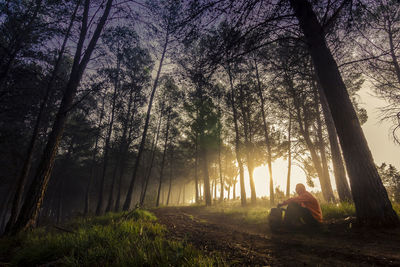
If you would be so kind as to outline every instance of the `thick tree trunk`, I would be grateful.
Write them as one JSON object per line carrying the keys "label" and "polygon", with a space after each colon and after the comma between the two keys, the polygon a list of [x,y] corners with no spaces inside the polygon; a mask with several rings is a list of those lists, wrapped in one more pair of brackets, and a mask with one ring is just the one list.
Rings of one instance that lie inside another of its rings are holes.
{"label": "thick tree trunk", "polygon": [[267,149],[267,160],[269,176],[270,177],[269,182],[270,200],[270,204],[271,208],[273,206],[275,201],[274,194],[273,182],[272,169],[272,154],[270,142],[268,126],[266,121],[265,106],[265,101],[262,90],[261,85],[258,68],[257,62],[255,59],[255,66],[258,89],[258,93],[260,100],[263,123],[264,136]]}
{"label": "thick tree trunk", "polygon": [[25,186],[28,177],[32,162],[34,151],[38,138],[41,123],[43,119],[44,111],[53,88],[56,80],[56,76],[59,70],[63,55],[64,55],[65,47],[70,35],[71,29],[73,25],[78,8],[80,5],[80,1],[78,1],[75,8],[73,13],[61,46],[60,50],[57,56],[55,64],[48,84],[45,93],[45,95],[41,102],[35,124],[30,141],[27,151],[25,160],[18,180],[11,211],[11,215],[6,227],[7,230],[14,224],[17,217]]}
{"label": "thick tree trunk", "polygon": [[352,202],[351,192],[346,178],[346,174],[344,165],[338,141],[335,127],[328,104],[325,95],[320,86],[318,86],[319,92],[319,97],[321,104],[327,128],[329,141],[330,142],[331,154],[336,185],[340,201]]}
{"label": "thick tree trunk", "polygon": [[156,207],[158,207],[160,203],[159,204],[160,197],[160,193],[162,185],[164,171],[165,159],[167,148],[169,132],[170,123],[171,115],[171,110],[169,106],[169,110],[167,118],[166,130],[165,137],[163,154],[161,163],[160,172],[160,176],[158,190],[157,198],[156,203]]}
{"label": "thick tree trunk", "polygon": [[157,73],[151,93],[148,106],[142,138],[139,148],[137,156],[135,162],[131,179],[126,197],[123,207],[123,211],[128,211],[131,205],[134,186],[136,180],[137,172],[139,168],[141,157],[144,149],[150,117],[151,110],[154,97],[158,84],[163,64],[169,41],[169,33],[168,30],[165,37],[165,41]]}
{"label": "thick tree trunk", "polygon": [[39,211],[43,201],[52,170],[59,143],[61,139],[66,121],[81,79],[91,55],[95,47],[110,12],[113,0],[108,0],[103,13],[81,60],[83,44],[86,37],[89,8],[89,1],[86,1],[81,32],[69,80],[58,112],[55,119],[50,135],[31,185],[28,190],[27,195],[16,222],[10,230],[9,233],[13,234],[34,226],[36,222]]}
{"label": "thick tree trunk", "polygon": [[327,99],[340,141],[349,176],[353,199],[356,207],[357,219],[360,224],[379,226],[399,226],[399,219],[392,206],[376,168],[373,158],[362,130],[355,111],[336,63],[326,43],[323,30],[310,4],[307,0],[289,0],[300,23],[300,25],[309,46],[309,51],[313,60],[317,75]]}
{"label": "thick tree trunk", "polygon": [[[228,65],[228,70],[227,70],[230,82],[231,92],[231,105],[233,113],[233,118],[235,130],[235,148],[236,156],[239,168],[240,181],[241,193],[241,204],[242,206],[246,206],[246,194],[244,182],[244,170],[243,166],[241,153],[240,148],[240,139],[238,123],[237,118],[237,112],[235,104],[235,93],[233,85],[232,77],[229,66]],[[234,190],[234,196],[235,194],[235,188]]]}

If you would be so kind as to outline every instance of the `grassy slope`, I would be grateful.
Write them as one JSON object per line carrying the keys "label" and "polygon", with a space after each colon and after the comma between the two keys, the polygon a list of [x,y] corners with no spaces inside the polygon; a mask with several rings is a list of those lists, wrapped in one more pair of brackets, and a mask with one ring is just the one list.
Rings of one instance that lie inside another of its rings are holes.
{"label": "grassy slope", "polygon": [[32,266],[49,263],[53,265],[72,266],[108,266],[112,265],[117,266],[203,266],[224,265],[220,259],[207,257],[188,244],[167,240],[165,236],[166,231],[164,227],[156,223],[156,217],[148,211],[139,210],[128,213],[108,214],[104,216],[85,219],[80,218],[62,227],[72,232],[61,231],[54,228],[49,229],[39,228],[29,233],[12,238],[0,240],[0,253],[1,261],[11,262],[11,265]]}

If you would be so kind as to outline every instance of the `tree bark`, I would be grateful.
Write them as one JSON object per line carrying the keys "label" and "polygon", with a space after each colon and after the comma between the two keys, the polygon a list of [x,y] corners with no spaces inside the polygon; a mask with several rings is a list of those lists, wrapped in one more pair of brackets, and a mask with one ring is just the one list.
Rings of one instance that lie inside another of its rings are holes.
{"label": "tree bark", "polygon": [[58,72],[69,36],[71,31],[80,2],[78,1],[74,10],[72,16],[62,43],[61,48],[59,52],[48,84],[45,93],[45,95],[41,102],[30,141],[27,151],[25,160],[19,177],[17,183],[16,191],[14,195],[14,198],[11,210],[11,215],[6,227],[6,231],[14,224],[17,217],[24,190],[32,163],[33,156],[39,133],[41,123],[43,119],[43,114],[52,90],[54,86],[56,80],[56,76]]}
{"label": "tree bark", "polygon": [[163,108],[162,106],[161,110],[156,134],[153,140],[152,146],[151,149],[151,159],[149,168],[146,174],[146,175],[143,188],[142,187],[142,191],[140,199],[140,206],[143,206],[147,190],[149,180],[150,180],[152,169],[155,157],[155,151],[157,147],[159,135],[160,130],[161,126],[163,112]]}
{"label": "tree bark", "polygon": [[[171,147],[170,158],[170,169],[169,180],[169,184],[167,200],[166,205],[168,206],[169,204],[171,191],[172,185],[172,181],[173,165],[173,159],[174,161],[173,154],[173,147],[172,149]],[[172,143],[171,146],[172,147]]]}
{"label": "tree bark", "polygon": [[[231,90],[231,105],[233,113],[233,118],[235,130],[235,148],[236,156],[239,168],[240,181],[241,193],[241,204],[242,206],[246,206],[246,194],[244,182],[244,172],[241,153],[240,148],[240,139],[238,123],[237,118],[237,111],[235,105],[235,93],[233,85],[232,76],[229,65],[227,70],[229,78]],[[236,198],[235,192],[235,188],[234,191],[234,195]]]}
{"label": "tree bark", "polygon": [[307,0],[289,0],[302,29],[309,47],[309,51],[313,60],[317,75],[327,99],[340,141],[343,152],[346,165],[348,171],[353,198],[356,207],[357,221],[361,224],[379,226],[399,226],[399,219],[392,206],[378,173],[371,153],[356,114],[336,63],[328,47],[327,47],[322,28],[310,4]]}
{"label": "tree bark", "polygon": [[158,207],[160,203],[159,204],[160,197],[160,193],[162,185],[165,159],[167,148],[169,132],[170,123],[171,115],[171,109],[169,106],[168,110],[169,108],[167,119],[166,130],[165,137],[163,154],[161,163],[160,176],[158,190],[157,198],[156,203],[156,207]]}
{"label": "tree bark", "polygon": [[[90,192],[92,184],[95,174],[96,157],[98,152],[98,148],[99,134],[97,134],[96,137],[95,141],[95,145],[92,156],[92,160],[91,164],[89,180],[86,188],[85,197],[85,202],[84,215],[87,216],[89,212],[90,208]],[[102,124],[102,121],[104,117],[104,112],[105,98],[103,97],[102,101],[102,105],[101,109],[99,122],[98,124],[98,128],[100,128]]]}
{"label": "tree bark", "polygon": [[199,203],[199,191],[198,174],[198,133],[196,132],[195,149],[195,195],[195,202],[198,203]]}
{"label": "tree bark", "polygon": [[346,178],[346,174],[344,165],[337,137],[335,126],[332,117],[325,95],[320,86],[318,86],[319,96],[325,120],[326,128],[327,126],[328,135],[331,151],[332,160],[335,179],[337,189],[340,201],[351,202],[352,200],[351,192]]}
{"label": "tree bark", "polygon": [[[112,106],[110,122],[109,122],[107,134],[105,142],[104,150],[103,155],[103,167],[101,179],[100,188],[98,199],[98,202],[96,210],[96,215],[98,216],[102,214],[105,186],[105,179],[107,172],[109,157],[109,153],[111,137],[113,128],[115,113],[117,93],[118,93],[118,83],[119,85],[118,78],[119,80],[120,62],[119,57],[118,55],[117,64],[117,75],[114,86],[114,89],[112,101]],[[113,175],[112,179],[115,179],[116,170],[115,169]],[[113,191],[114,181],[112,181],[112,189]]]}
{"label": "tree bark", "polygon": [[141,157],[144,149],[150,117],[151,110],[154,97],[158,84],[163,64],[169,41],[169,31],[166,32],[165,41],[157,73],[151,93],[149,101],[148,108],[146,116],[144,128],[141,141],[136,159],[131,179],[126,197],[123,207],[123,211],[128,211],[131,205],[134,186],[136,180],[137,172],[139,168]]}
{"label": "tree bark", "polygon": [[[128,108],[126,116],[126,121],[124,126],[120,149],[121,153],[121,160],[119,164],[120,168],[117,189],[117,196],[114,209],[115,212],[119,211],[120,207],[121,197],[121,193],[122,179],[125,173],[126,163],[126,159],[132,140],[133,128],[131,124],[133,122],[137,109],[137,96],[138,92],[136,92],[132,98],[133,92],[133,87],[130,92],[130,96],[128,104]],[[133,108],[131,107],[133,101]],[[129,132],[128,130],[129,127]]]}
{"label": "tree bark", "polygon": [[251,203],[254,204],[256,203],[256,195],[254,179],[253,175],[254,171],[254,164],[252,156],[253,146],[249,136],[249,127],[250,121],[248,115],[247,117],[247,112],[244,106],[243,101],[245,97],[243,93],[242,87],[240,84],[239,89],[240,95],[239,100],[239,104],[241,111],[243,120],[245,143],[245,150],[247,162],[247,167],[249,175],[250,186],[251,192]]}
{"label": "tree bark", "polygon": [[81,60],[83,44],[86,37],[89,8],[89,0],[86,0],[81,32],[77,47],[71,72],[61,104],[55,120],[44,151],[39,164],[38,168],[28,192],[20,213],[15,223],[8,233],[14,234],[18,232],[34,226],[36,222],[38,213],[43,201],[59,144],[63,133],[64,127],[78,87],[83,74],[89,61],[110,12],[113,0],[107,0],[104,11],[95,29],[92,37]]}
{"label": "tree bark", "polygon": [[322,169],[323,175],[324,177],[323,182],[324,180],[324,187],[328,195],[329,199],[329,201],[333,202],[335,200],[331,183],[327,161],[325,147],[325,143],[323,138],[322,129],[322,124],[320,115],[319,104],[318,93],[315,89],[314,94],[315,94],[314,99],[316,107],[317,132],[318,140],[318,144],[321,157]]}

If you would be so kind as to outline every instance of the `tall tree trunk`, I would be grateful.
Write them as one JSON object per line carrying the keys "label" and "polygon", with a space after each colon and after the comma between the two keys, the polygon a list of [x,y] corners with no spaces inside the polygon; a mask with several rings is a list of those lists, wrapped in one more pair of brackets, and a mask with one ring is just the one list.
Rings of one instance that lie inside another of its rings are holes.
{"label": "tall tree trunk", "polygon": [[267,160],[269,176],[270,177],[269,182],[270,200],[270,204],[271,208],[273,206],[275,202],[274,191],[273,181],[272,168],[272,154],[270,142],[268,126],[266,121],[265,106],[265,101],[262,90],[261,85],[260,77],[259,76],[258,65],[256,59],[255,60],[255,66],[258,89],[258,93],[260,100],[261,108],[261,112],[263,120],[263,124],[264,136],[267,149]]}
{"label": "tall tree trunk", "polygon": [[246,145],[244,149],[246,154],[247,163],[247,167],[249,175],[250,186],[251,192],[251,203],[254,204],[256,203],[256,195],[254,179],[253,175],[254,171],[254,165],[252,155],[252,144],[249,139],[249,126],[250,122],[248,119],[247,112],[243,104],[243,101],[245,97],[243,93],[242,87],[240,84],[239,89],[240,94],[239,101],[238,100],[241,111],[243,120],[245,143],[245,145]]}
{"label": "tall tree trunk", "polygon": [[[113,128],[115,113],[117,93],[118,93],[118,87],[119,81],[118,83],[120,68],[120,62],[119,57],[118,55],[117,64],[117,76],[115,81],[114,88],[112,103],[111,117],[109,122],[107,134],[105,142],[104,150],[103,155],[103,166],[101,180],[100,185],[100,189],[98,198],[98,202],[96,210],[96,214],[97,216],[102,214],[103,203],[104,199],[105,183],[105,179],[107,172],[109,157],[109,153],[111,137]],[[116,170],[115,170],[112,178],[115,179]],[[112,189],[113,191],[114,181],[112,181]]]}
{"label": "tall tree trunk", "polygon": [[89,61],[110,12],[113,0],[107,0],[103,13],[95,29],[92,37],[81,59],[83,45],[85,40],[88,26],[89,0],[86,0],[84,13],[82,23],[81,32],[77,47],[71,72],[58,113],[57,114],[50,135],[31,185],[28,190],[27,195],[16,222],[8,233],[16,233],[20,231],[34,226],[36,222],[38,213],[42,204],[50,176],[60,140],[62,136],[65,124],[75,96],[78,87],[83,74]]}
{"label": "tall tree trunk", "polygon": [[153,140],[153,141],[151,149],[151,159],[149,168],[146,174],[146,175],[140,199],[140,206],[143,206],[147,190],[148,185],[151,175],[153,165],[155,157],[155,151],[157,147],[159,136],[161,125],[162,120],[163,108],[162,107],[160,114],[159,120],[157,128],[157,131]]}
{"label": "tall tree trunk", "polygon": [[295,90],[291,77],[285,72],[285,79],[287,86],[288,91],[293,101],[296,112],[297,121],[299,126],[299,131],[304,140],[307,147],[310,153],[313,164],[318,176],[320,183],[322,192],[325,200],[328,202],[334,200],[332,188],[327,185],[329,185],[326,181],[326,176],[323,170],[322,164],[320,159],[317,153],[316,147],[313,143],[310,136],[309,127],[309,116],[310,110],[307,110],[306,106],[302,103],[303,99],[299,96]]}
{"label": "tall tree trunk", "polygon": [[323,30],[310,4],[307,0],[289,0],[300,23],[300,27],[304,34],[310,49],[309,51],[313,60],[317,75],[327,99],[340,141],[349,175],[352,194],[354,202],[356,207],[357,219],[360,224],[380,226],[399,226],[399,219],[392,206],[378,173],[371,153],[356,114],[336,63],[326,43]]}
{"label": "tall tree trunk", "polygon": [[179,189],[177,203],[178,206],[180,202],[181,190],[182,192],[182,186],[180,186]]}
{"label": "tall tree trunk", "polygon": [[[235,104],[235,93],[233,85],[232,76],[229,65],[227,70],[230,82],[231,92],[231,105],[233,113],[233,118],[235,130],[235,148],[236,156],[239,168],[240,181],[241,193],[241,205],[244,206],[246,205],[246,194],[244,182],[244,170],[242,160],[240,145],[240,137],[238,124],[237,117],[237,112]],[[235,192],[234,188],[234,194],[236,198]]]}
{"label": "tall tree trunk", "polygon": [[195,195],[196,193],[195,198],[196,203],[199,203],[199,191],[198,174],[198,133],[196,132],[195,149]]}
{"label": "tall tree trunk", "polygon": [[[13,204],[12,203],[13,197],[12,192],[13,194],[13,190],[9,190],[7,194],[6,194],[1,207],[0,212],[1,212],[0,215],[1,222],[0,227],[0,234],[2,233],[3,229],[5,230],[7,218],[7,213],[9,205]],[[12,189],[12,185],[11,188],[9,189]]]}
{"label": "tall tree trunk", "polygon": [[[220,185],[221,190],[220,191],[220,197],[219,201],[222,202],[224,198],[224,184],[222,172],[221,155],[221,141],[219,141],[218,157],[219,169]],[[221,138],[222,137],[218,138],[221,139]]]}
{"label": "tall tree trunk", "polygon": [[204,137],[200,136],[200,155],[202,160],[201,161],[202,170],[204,178],[204,195],[206,206],[210,206],[212,204],[211,201],[210,183],[209,179],[208,162],[208,158],[207,151],[205,147],[205,144]]}
{"label": "tall tree trunk", "polygon": [[291,162],[292,158],[291,151],[291,130],[292,118],[290,108],[290,102],[288,99],[289,122],[288,131],[288,168],[287,177],[286,196],[289,197],[290,195],[290,188],[291,170]]}
{"label": "tall tree trunk", "polygon": [[[173,147],[172,149],[171,147],[170,163],[170,169],[169,180],[169,184],[167,200],[166,205],[168,206],[169,204],[171,192],[172,185],[172,181],[173,165]],[[172,143],[171,146],[172,147]]]}
{"label": "tall tree trunk", "polygon": [[170,123],[171,115],[171,109],[169,106],[168,110],[169,108],[167,119],[166,130],[165,137],[163,154],[161,163],[160,176],[158,190],[157,198],[156,203],[156,207],[158,207],[160,203],[159,204],[160,197],[160,193],[162,185],[164,171],[165,159],[167,148],[169,132]]}
{"label": "tall tree trunk", "polygon": [[[134,128],[132,127],[132,123],[135,117],[137,109],[137,98],[138,92],[135,92],[133,99],[132,96],[132,89],[130,93],[130,98],[128,104],[128,108],[126,116],[126,121],[124,127],[123,133],[120,150],[121,152],[120,170],[119,175],[117,189],[117,196],[115,204],[114,211],[116,212],[120,210],[122,180],[125,173],[126,166],[127,156],[133,137],[132,138]],[[131,106],[133,101],[133,109]],[[128,132],[128,134],[125,133]],[[128,130],[129,127],[129,132]]]}
{"label": "tall tree trunk", "polygon": [[215,177],[214,182],[214,187],[215,185],[214,190],[214,201],[217,201],[217,180]]}
{"label": "tall tree trunk", "polygon": [[325,144],[322,132],[322,125],[320,113],[319,104],[318,92],[314,89],[314,99],[316,111],[317,128],[318,144],[320,152],[321,158],[322,168],[324,179],[323,179],[325,184],[324,187],[326,189],[330,199],[329,201],[335,201],[335,200],[331,183],[330,178],[325,148]]}
{"label": "tall tree trunk", "polygon": [[58,198],[57,209],[57,216],[56,221],[58,225],[61,221],[62,213],[62,206],[64,190],[65,179],[62,179],[62,181],[60,181],[60,186],[58,190],[59,190]]}
{"label": "tall tree trunk", "polygon": [[43,119],[44,111],[53,88],[56,80],[57,73],[58,73],[67,42],[68,41],[78,8],[80,5],[80,1],[78,1],[73,12],[72,16],[62,43],[61,48],[57,56],[53,70],[48,84],[45,93],[45,95],[41,102],[30,141],[20,176],[18,178],[16,190],[11,210],[11,215],[6,227],[7,231],[14,224],[17,217],[24,190],[32,163],[34,151],[38,138],[41,123]]}
{"label": "tall tree trunk", "polygon": [[112,209],[114,205],[114,191],[117,175],[118,168],[120,160],[121,160],[120,153],[117,156],[117,161],[115,164],[112,175],[112,180],[110,189],[109,196],[106,208],[106,210],[104,211],[108,212],[112,211]]}
{"label": "tall tree trunk", "polygon": [[[332,188],[330,191],[325,180],[326,178],[325,174],[324,174],[320,159],[316,151],[316,147],[314,145],[311,140],[309,131],[309,127],[306,122],[307,122],[307,117],[304,121],[303,125],[303,120],[301,114],[301,108],[296,99],[294,99],[299,127],[300,132],[303,137],[307,147],[310,153],[313,164],[318,176],[320,183],[322,192],[325,200],[329,202],[330,201],[331,201],[333,197],[333,193],[331,194]],[[302,112],[306,113],[306,111]]]}
{"label": "tall tree trunk", "polygon": [[182,203],[185,204],[185,182],[183,185],[183,192],[182,199]]}
{"label": "tall tree trunk", "polygon": [[[96,137],[95,142],[95,146],[93,151],[91,164],[89,180],[86,188],[85,197],[85,203],[84,214],[85,216],[89,214],[90,206],[90,193],[92,184],[95,174],[95,166],[97,165],[96,160],[97,155],[98,151],[98,147],[99,135],[101,134],[97,134]],[[104,118],[104,112],[105,98],[102,99],[102,104],[98,126],[99,130],[101,126],[103,118]]]}
{"label": "tall tree trunk", "polygon": [[135,162],[131,179],[126,197],[123,207],[124,212],[125,211],[129,210],[131,205],[134,186],[136,180],[137,172],[139,168],[141,157],[144,149],[150,117],[151,110],[154,97],[158,84],[163,64],[169,41],[169,31],[166,32],[165,40],[161,57],[157,73],[151,93],[148,106],[143,133],[137,156]]}
{"label": "tall tree trunk", "polygon": [[236,200],[236,191],[237,177],[236,177],[234,181],[233,188],[233,200]]}
{"label": "tall tree trunk", "polygon": [[325,95],[320,86],[318,86],[319,96],[323,112],[328,133],[329,143],[330,141],[331,154],[336,185],[340,201],[352,202],[351,192],[346,178],[346,174],[344,165],[338,141],[335,127],[327,101]]}

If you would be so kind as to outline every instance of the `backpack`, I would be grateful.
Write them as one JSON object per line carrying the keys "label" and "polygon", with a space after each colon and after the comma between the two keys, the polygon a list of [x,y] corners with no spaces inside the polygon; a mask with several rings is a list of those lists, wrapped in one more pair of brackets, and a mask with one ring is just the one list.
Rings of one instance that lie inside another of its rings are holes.
{"label": "backpack", "polygon": [[271,208],[268,218],[268,221],[271,231],[275,231],[279,229],[282,225],[283,219],[283,209],[279,208]]}

